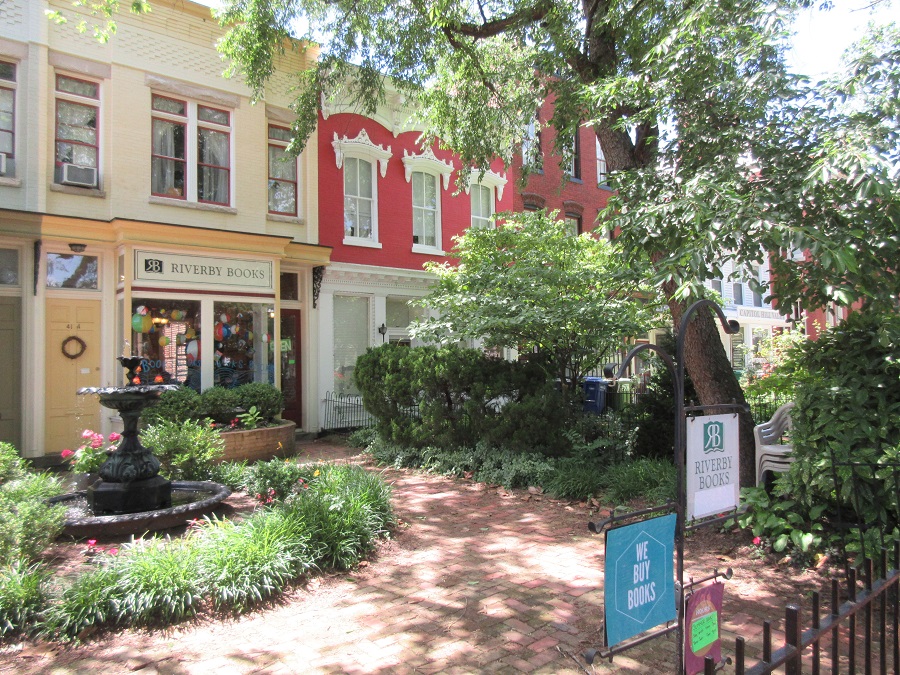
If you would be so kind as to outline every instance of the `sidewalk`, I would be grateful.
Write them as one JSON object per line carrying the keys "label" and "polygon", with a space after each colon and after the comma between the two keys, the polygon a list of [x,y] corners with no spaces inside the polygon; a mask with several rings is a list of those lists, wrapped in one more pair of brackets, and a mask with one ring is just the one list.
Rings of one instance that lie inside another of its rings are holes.
{"label": "sidewalk", "polygon": [[[377,557],[352,574],[315,578],[277,603],[242,617],[199,621],[153,631],[130,631],[102,636],[76,649],[26,643],[20,653],[0,652],[0,673],[278,674],[299,673],[551,673],[674,672],[675,646],[670,638],[657,638],[609,662],[586,665],[580,655],[588,647],[599,646],[603,580],[602,538],[588,533],[587,520],[601,517],[584,508],[535,495],[409,471],[386,470],[383,475],[393,485],[396,512],[401,521],[395,537],[380,548]],[[737,633],[748,639],[748,655],[756,655],[763,618],[780,619],[784,603],[800,600],[811,579],[800,580],[745,559],[732,560],[727,547],[738,545],[728,537],[717,535],[689,540],[688,572],[700,578],[715,568],[736,567],[735,579],[726,584],[724,651],[731,655]],[[310,443],[316,459],[345,457],[356,451]]]}

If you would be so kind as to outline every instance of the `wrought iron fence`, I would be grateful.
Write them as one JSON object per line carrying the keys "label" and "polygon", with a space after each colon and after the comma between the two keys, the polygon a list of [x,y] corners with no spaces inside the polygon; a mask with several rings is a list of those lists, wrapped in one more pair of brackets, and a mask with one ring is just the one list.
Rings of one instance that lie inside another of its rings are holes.
{"label": "wrought iron fence", "polygon": [[[862,588],[855,568],[849,568],[843,593],[837,579],[831,580],[830,611],[823,609],[821,593],[812,593],[809,625],[804,629],[799,605],[788,605],[785,610],[784,627],[784,645],[772,651],[772,621],[763,622],[761,659],[751,665],[747,656],[747,646],[745,637],[735,638],[735,675],[763,675],[774,672],[776,668],[783,668],[786,675],[800,675],[801,671],[817,675],[823,672],[838,673],[842,672],[855,673],[860,666],[866,674],[896,672],[900,667],[900,653],[898,588],[900,584],[900,545],[895,545],[893,552],[893,568],[888,570],[888,552],[882,552],[880,566],[885,572],[880,579],[874,580],[872,559],[863,560]],[[716,672],[717,665],[712,658],[706,658],[703,673],[710,675]]]}
{"label": "wrought iron fence", "polygon": [[[364,408],[361,397],[357,395],[334,394],[330,391],[325,394],[324,405],[324,422],[321,430],[328,431],[346,431],[370,427],[375,425],[376,419]],[[419,407],[415,405],[404,409],[402,413],[411,418],[419,418]]]}

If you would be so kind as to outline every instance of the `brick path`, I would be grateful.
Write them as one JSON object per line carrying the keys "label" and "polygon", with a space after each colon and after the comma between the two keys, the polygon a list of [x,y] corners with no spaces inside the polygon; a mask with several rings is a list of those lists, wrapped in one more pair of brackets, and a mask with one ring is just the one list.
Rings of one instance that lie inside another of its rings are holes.
{"label": "brick path", "polygon": [[[602,612],[602,540],[587,533],[587,510],[541,497],[408,471],[385,471],[385,477],[393,483],[396,511],[402,522],[395,539],[381,548],[377,557],[352,575],[315,578],[304,588],[293,591],[281,602],[240,618],[207,619],[155,631],[131,631],[94,639],[83,647],[62,649],[28,643],[19,653],[0,652],[0,673],[170,673],[174,674],[315,673],[547,673],[674,672],[675,647],[670,638],[658,638],[608,662],[587,666],[579,655],[585,648],[600,644],[599,622]],[[725,619],[729,646],[738,632],[751,640],[759,631],[760,617],[778,619],[778,610],[797,590],[789,578],[763,588],[750,579],[727,588]],[[713,566],[725,567],[727,555],[707,553],[693,557],[697,576],[708,574]],[[315,459],[329,458],[348,451],[317,445]]]}

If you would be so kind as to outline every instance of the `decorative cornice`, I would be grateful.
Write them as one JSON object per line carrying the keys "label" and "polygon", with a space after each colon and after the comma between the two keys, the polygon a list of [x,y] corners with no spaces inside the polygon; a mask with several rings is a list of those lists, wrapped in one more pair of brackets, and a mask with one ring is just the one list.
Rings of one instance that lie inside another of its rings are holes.
{"label": "decorative cornice", "polygon": [[388,160],[392,157],[391,146],[386,149],[381,145],[374,144],[370,139],[365,129],[361,129],[356,138],[350,139],[345,135],[341,140],[335,131],[332,145],[336,154],[336,164],[338,169],[342,168],[345,155],[358,156],[377,161],[379,165],[382,178],[386,175]]}
{"label": "decorative cornice", "polygon": [[443,186],[446,191],[448,189],[450,176],[453,171],[453,164],[448,160],[440,160],[434,154],[431,148],[425,148],[421,154],[408,154],[408,150],[404,149],[404,156],[402,159],[405,169],[405,177],[407,182],[410,182],[413,171],[423,171],[429,173],[442,175],[443,181]]}
{"label": "decorative cornice", "polygon": [[[482,176],[480,169],[470,169],[469,185],[474,184],[479,184],[489,188],[497,190],[497,201],[502,200],[503,189],[507,183],[506,174],[499,174],[489,169],[485,171]],[[467,184],[466,191],[467,195],[469,192],[469,187]]]}

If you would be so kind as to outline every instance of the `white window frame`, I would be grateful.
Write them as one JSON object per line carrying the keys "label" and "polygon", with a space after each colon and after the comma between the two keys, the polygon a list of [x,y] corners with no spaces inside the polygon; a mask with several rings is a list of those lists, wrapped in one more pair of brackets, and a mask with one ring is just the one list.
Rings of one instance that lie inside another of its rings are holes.
{"label": "white window frame", "polygon": [[[418,173],[432,177],[435,181],[436,194],[435,225],[435,245],[431,246],[413,241],[412,252],[419,253],[443,255],[442,241],[442,226],[441,191],[438,184],[442,183],[445,192],[449,187],[450,177],[453,171],[453,165],[451,161],[438,159],[430,148],[426,148],[421,154],[409,154],[406,149],[402,159],[407,183],[413,184],[413,174]],[[415,204],[415,195],[412,193],[413,214],[417,208],[424,208]],[[411,237],[415,237],[414,231]]]}
{"label": "white window frame", "polygon": [[536,117],[528,123],[525,129],[521,146],[522,164],[534,172],[542,172],[543,168],[543,158],[541,148],[541,138],[539,121]]}
{"label": "white window frame", "polygon": [[[102,81],[79,73],[74,74],[62,71],[55,71],[53,77],[53,90],[54,96],[53,109],[54,133],[53,154],[53,184],[62,185],[62,169],[60,163],[60,176],[57,176],[58,152],[58,146],[60,142],[59,129],[60,124],[59,111],[59,103],[62,101],[85,107],[96,109],[95,133],[96,141],[94,147],[96,151],[95,169],[97,173],[97,179],[94,187],[89,189],[99,190],[101,185],[102,169],[102,146],[101,125],[102,103]],[[59,89],[59,78],[65,78],[90,84],[96,86],[96,97],[92,97],[64,91]],[[71,163],[77,165],[76,161]]]}
{"label": "white window frame", "polygon": [[1,133],[9,133],[11,137],[11,149],[6,158],[6,171],[0,175],[0,181],[7,180],[7,181],[14,180],[16,175],[16,162],[17,122],[18,118],[17,111],[18,98],[17,93],[19,66],[19,62],[4,59],[0,62],[12,66],[13,70],[13,79],[0,79],[0,89],[11,92],[12,98],[12,111],[11,128]]}
{"label": "white window frame", "polygon": [[337,169],[343,169],[345,158],[354,158],[366,161],[371,164],[372,176],[372,224],[371,237],[344,236],[343,245],[360,246],[380,249],[383,245],[379,242],[378,217],[378,176],[376,172],[376,166],[381,177],[385,177],[389,160],[393,155],[390,146],[377,145],[371,141],[365,129],[361,129],[356,138],[351,139],[346,136],[340,139],[335,131],[331,147],[334,147]]}
{"label": "white window frame", "polygon": [[[503,189],[507,183],[506,174],[499,174],[491,170],[483,172],[476,169],[471,169],[468,183],[465,190],[467,194],[471,194],[470,208],[474,205],[475,193],[471,188],[474,184],[490,190],[491,197],[490,204],[490,213],[487,225],[482,222],[476,223],[475,220],[474,209],[471,211],[470,227],[492,227],[494,222],[493,218],[496,212],[496,203],[502,200]],[[479,215],[477,220],[482,221],[487,220]]]}
{"label": "white window frame", "polygon": [[[286,152],[289,141],[272,137],[272,129],[287,130],[290,134],[290,129],[284,125],[269,121],[267,125],[267,185],[270,189],[273,183],[292,183],[294,187],[294,212],[273,211],[271,197],[267,191],[267,211],[269,215],[289,217],[298,217],[299,211],[300,174],[297,157],[291,157]],[[290,181],[280,178],[273,178],[271,174],[271,160],[269,156],[270,149],[274,147],[281,150],[288,159],[284,160],[287,164],[293,162],[294,170],[294,180]]]}
{"label": "white window frame", "polygon": [[597,183],[598,187],[606,187],[608,184],[608,170],[607,161],[603,152],[599,139],[595,138],[596,144],[596,161]]}
{"label": "white window frame", "polygon": [[[153,192],[152,171],[150,177],[150,194],[153,199],[172,200],[173,203],[186,203],[201,204],[205,206],[230,208],[234,206],[235,179],[234,152],[235,137],[234,128],[234,110],[223,105],[194,100],[183,96],[162,91],[152,93],[151,104],[151,137],[153,132],[153,119],[184,125],[185,129],[184,187],[180,195]],[[199,199],[198,190],[200,166],[199,161],[199,135],[202,128],[226,134],[228,138],[228,164],[224,167],[228,172],[228,197],[225,203]],[[185,104],[185,114],[181,115],[155,109],[153,100],[157,97]],[[199,108],[206,108],[213,111],[228,113],[228,125],[199,119]],[[151,167],[154,153],[151,146]]]}

